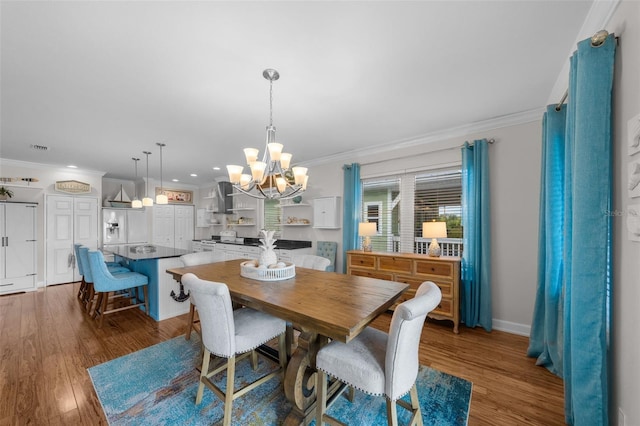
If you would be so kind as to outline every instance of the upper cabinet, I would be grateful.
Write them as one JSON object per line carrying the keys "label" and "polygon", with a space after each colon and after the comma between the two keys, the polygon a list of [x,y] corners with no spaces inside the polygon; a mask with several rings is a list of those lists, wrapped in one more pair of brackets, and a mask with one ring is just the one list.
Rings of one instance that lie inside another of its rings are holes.
{"label": "upper cabinet", "polygon": [[334,196],[330,197],[324,197],[313,199],[313,228],[330,229],[337,229],[341,228],[340,215],[340,197]]}

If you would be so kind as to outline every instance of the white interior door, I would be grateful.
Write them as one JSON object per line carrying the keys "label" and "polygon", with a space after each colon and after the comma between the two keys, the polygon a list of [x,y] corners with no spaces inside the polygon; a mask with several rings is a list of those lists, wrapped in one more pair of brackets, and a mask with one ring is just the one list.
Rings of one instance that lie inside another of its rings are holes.
{"label": "white interior door", "polygon": [[46,206],[47,211],[46,220],[47,235],[46,248],[46,281],[47,285],[72,282],[74,278],[73,251],[74,211],[73,196],[48,196]]}
{"label": "white interior door", "polygon": [[4,246],[5,228],[5,209],[6,205],[0,205],[0,238],[2,239],[2,243],[0,245],[0,279],[5,279],[5,261],[6,247]]}
{"label": "white interior door", "polygon": [[98,239],[98,209],[97,198],[87,197],[57,196],[48,196],[46,203],[47,212],[46,217],[47,240],[46,245],[46,269],[47,273],[46,280],[47,285],[77,281],[79,277],[76,266],[76,261],[73,247],[74,243],[82,244],[93,249],[97,249]]}
{"label": "white interior door", "polygon": [[[97,198],[92,198],[76,197],[74,200],[74,244],[81,244],[93,250],[98,249],[98,202]],[[75,262],[73,282],[80,280],[80,275],[78,271],[76,258]]]}
{"label": "white interior door", "polygon": [[35,228],[36,206],[28,204],[6,204],[5,219],[7,224],[6,229],[7,244],[6,251],[6,267],[5,272],[7,278],[22,277],[37,273],[34,260],[36,243]]}

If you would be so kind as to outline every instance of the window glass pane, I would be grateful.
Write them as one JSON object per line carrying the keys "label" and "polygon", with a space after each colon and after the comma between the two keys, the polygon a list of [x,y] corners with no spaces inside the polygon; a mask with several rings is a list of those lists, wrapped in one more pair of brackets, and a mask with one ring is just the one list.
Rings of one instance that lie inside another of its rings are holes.
{"label": "window glass pane", "polygon": [[415,237],[422,237],[422,223],[428,221],[443,221],[447,223],[447,238],[462,238],[461,211],[461,170],[448,170],[416,175],[415,180],[414,212],[415,220]]}
{"label": "window glass pane", "polygon": [[363,221],[376,223],[377,229],[377,235],[371,237],[372,243],[372,247],[374,251],[397,251],[399,237],[400,207],[400,177],[376,179],[367,180],[363,182]]}
{"label": "window glass pane", "polygon": [[275,233],[276,237],[281,235],[281,210],[279,200],[264,199],[264,229],[276,231]]}

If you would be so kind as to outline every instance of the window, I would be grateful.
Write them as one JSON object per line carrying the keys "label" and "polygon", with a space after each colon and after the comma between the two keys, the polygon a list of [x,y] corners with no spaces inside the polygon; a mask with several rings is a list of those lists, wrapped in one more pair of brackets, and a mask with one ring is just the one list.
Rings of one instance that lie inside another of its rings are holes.
{"label": "window", "polygon": [[362,215],[363,221],[373,222],[377,224],[378,235],[371,238],[374,251],[426,253],[430,241],[422,238],[422,222],[435,220],[447,222],[447,244],[451,245],[450,249],[443,247],[443,252],[448,255],[460,255],[462,246],[461,205],[461,171],[456,169],[410,173],[391,177],[363,179],[363,208]]}
{"label": "window", "polygon": [[462,238],[461,213],[461,170],[447,170],[438,172],[415,175],[414,216],[415,230],[414,237],[422,237],[421,224],[427,221],[443,221],[447,223],[447,233],[449,238]]}
{"label": "window", "polygon": [[378,235],[371,237],[373,251],[396,251],[393,246],[397,245],[397,239],[399,235],[400,195],[400,178],[390,178],[370,180],[363,181],[363,211],[362,215],[363,221],[376,222]]}
{"label": "window", "polygon": [[363,218],[363,222],[369,222],[376,223],[376,228],[378,235],[381,231],[380,220],[381,215],[382,203],[380,202],[366,202],[365,205],[365,214]]}
{"label": "window", "polygon": [[276,231],[275,234],[277,236],[282,236],[281,229],[281,208],[278,200],[268,199],[264,199],[264,229]]}

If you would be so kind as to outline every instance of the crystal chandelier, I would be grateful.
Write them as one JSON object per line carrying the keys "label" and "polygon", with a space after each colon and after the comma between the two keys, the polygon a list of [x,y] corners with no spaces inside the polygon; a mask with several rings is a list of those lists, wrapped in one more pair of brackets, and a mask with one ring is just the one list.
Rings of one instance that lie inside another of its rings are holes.
{"label": "crystal chandelier", "polygon": [[308,178],[306,167],[290,167],[292,154],[282,152],[283,145],[276,142],[275,137],[276,130],[273,124],[273,81],[279,80],[279,73],[273,69],[265,69],[262,76],[270,82],[270,121],[267,127],[266,144],[262,160],[258,161],[259,150],[254,148],[245,148],[244,152],[251,174],[243,174],[244,167],[237,165],[227,165],[229,180],[237,191],[258,199],[277,199],[282,200],[292,198],[306,190]]}

